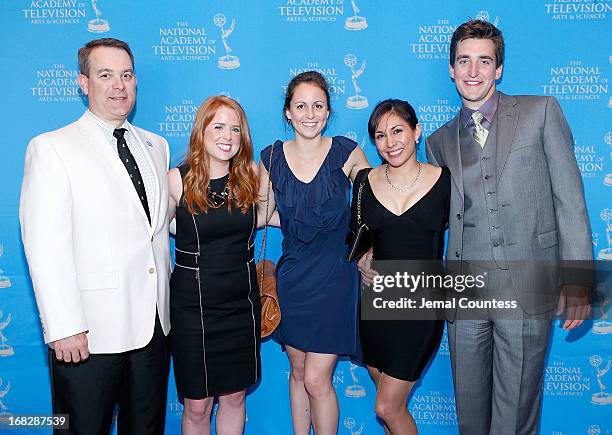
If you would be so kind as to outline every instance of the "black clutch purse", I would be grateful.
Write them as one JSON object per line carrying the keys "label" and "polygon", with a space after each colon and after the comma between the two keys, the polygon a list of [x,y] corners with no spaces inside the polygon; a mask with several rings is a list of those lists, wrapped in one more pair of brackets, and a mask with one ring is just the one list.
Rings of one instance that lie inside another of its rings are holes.
{"label": "black clutch purse", "polygon": [[357,222],[358,226],[356,230],[351,230],[346,237],[346,242],[348,246],[348,252],[346,260],[350,262],[354,261],[362,257],[372,246],[372,237],[371,232],[367,225],[361,220],[361,200],[362,192],[365,182],[365,177],[359,187],[357,199]]}

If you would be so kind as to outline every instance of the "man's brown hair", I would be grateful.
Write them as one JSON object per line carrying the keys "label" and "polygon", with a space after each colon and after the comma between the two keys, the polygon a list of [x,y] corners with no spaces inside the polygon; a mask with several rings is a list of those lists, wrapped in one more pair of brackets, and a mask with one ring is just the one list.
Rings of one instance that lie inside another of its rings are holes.
{"label": "man's brown hair", "polygon": [[481,20],[471,20],[460,25],[455,31],[452,36],[450,47],[450,55],[449,62],[451,66],[455,64],[457,46],[462,41],[468,39],[487,39],[492,41],[495,45],[496,63],[496,67],[503,65],[505,47],[502,32],[495,26],[487,21]]}
{"label": "man's brown hair", "polygon": [[89,58],[91,51],[98,47],[108,47],[121,49],[127,52],[131,60],[132,68],[134,68],[134,57],[130,48],[126,42],[113,38],[101,38],[90,41],[78,51],[78,61],[80,73],[89,78],[90,63]]}

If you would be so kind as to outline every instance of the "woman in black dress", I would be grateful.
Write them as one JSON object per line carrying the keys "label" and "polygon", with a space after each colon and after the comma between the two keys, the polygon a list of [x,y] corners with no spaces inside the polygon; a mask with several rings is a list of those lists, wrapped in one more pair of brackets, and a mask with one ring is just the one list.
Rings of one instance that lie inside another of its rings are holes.
{"label": "woman in black dress", "polygon": [[[369,226],[373,236],[373,260],[442,260],[445,229],[447,225],[450,193],[450,174],[446,168],[439,168],[416,160],[416,144],[422,132],[414,110],[407,102],[400,100],[385,100],[376,106],[369,120],[368,131],[385,163],[375,168],[361,170],[355,180],[353,194],[353,216],[352,223],[356,221],[356,204],[359,187],[363,182],[361,197],[361,219]],[[361,320],[360,325],[363,360],[377,387],[375,410],[384,423],[386,432],[396,435],[417,434],[416,423],[406,408],[407,399],[415,383],[440,342],[444,323],[439,320],[412,320],[398,321]]]}
{"label": "woman in black dress", "polygon": [[182,423],[183,434],[210,434],[210,417],[214,398],[218,397],[216,425],[218,433],[242,434],[245,420],[245,390],[260,378],[260,303],[253,256],[253,246],[256,228],[263,225],[264,216],[256,213],[258,191],[257,168],[252,161],[253,149],[245,113],[237,102],[227,97],[215,96],[204,101],[195,118],[185,163],[169,171],[170,201],[170,218],[176,216],[176,264],[171,279],[170,304],[171,324],[170,341],[178,394],[185,399]]}

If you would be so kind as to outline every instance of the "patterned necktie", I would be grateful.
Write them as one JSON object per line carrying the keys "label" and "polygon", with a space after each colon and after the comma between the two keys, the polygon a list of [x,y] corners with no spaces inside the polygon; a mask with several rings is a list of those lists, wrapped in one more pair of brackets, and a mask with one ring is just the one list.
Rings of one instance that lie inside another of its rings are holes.
{"label": "patterned necktie", "polygon": [[150,223],[151,223],[150,213],[148,203],[146,192],[141,174],[139,170],[135,159],[128,147],[124,135],[127,130],[124,128],[114,129],[113,135],[117,140],[117,148],[118,154],[126,169],[130,177]]}
{"label": "patterned necktie", "polygon": [[481,125],[481,121],[483,120],[483,116],[481,112],[477,111],[472,113],[471,117],[474,121],[475,127],[473,135],[475,141],[483,148],[486,142],[489,131]]}

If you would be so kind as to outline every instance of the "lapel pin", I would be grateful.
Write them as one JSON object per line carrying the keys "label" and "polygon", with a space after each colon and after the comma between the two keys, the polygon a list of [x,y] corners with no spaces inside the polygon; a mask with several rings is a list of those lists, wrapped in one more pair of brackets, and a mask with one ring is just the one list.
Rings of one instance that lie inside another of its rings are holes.
{"label": "lapel pin", "polygon": [[146,140],[146,142],[147,146],[152,147],[153,147],[152,143],[148,140]]}

